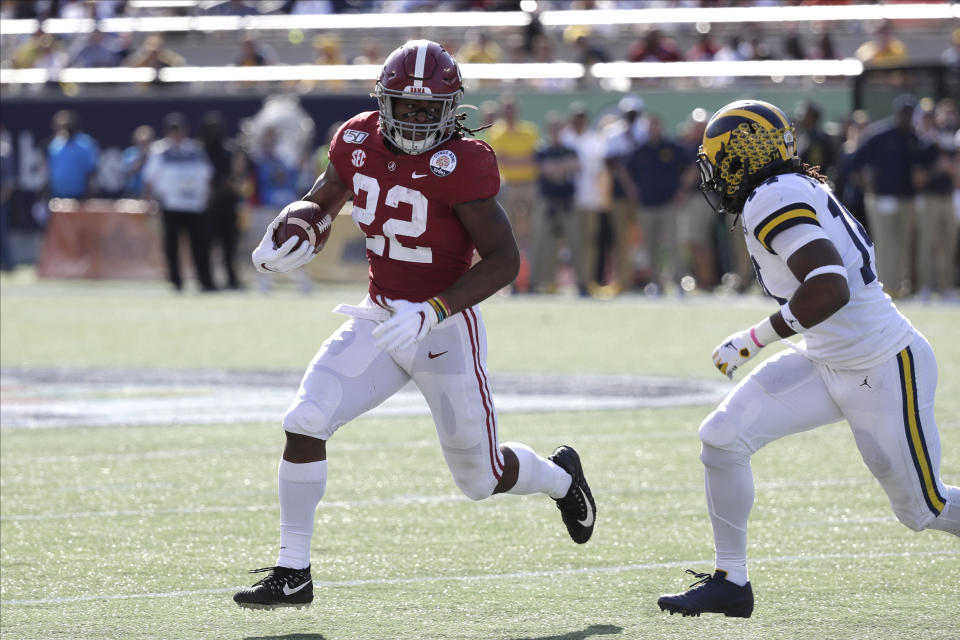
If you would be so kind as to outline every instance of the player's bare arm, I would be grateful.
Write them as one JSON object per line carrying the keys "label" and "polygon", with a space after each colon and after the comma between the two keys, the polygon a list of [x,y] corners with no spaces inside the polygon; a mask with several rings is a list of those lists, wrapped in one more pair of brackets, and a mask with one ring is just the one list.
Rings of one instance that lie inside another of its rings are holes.
{"label": "player's bare arm", "polygon": [[[789,307],[800,324],[805,328],[809,328],[822,322],[841,309],[849,300],[850,294],[846,278],[836,272],[817,273],[809,278],[810,274],[823,267],[836,266],[843,268],[842,260],[832,243],[825,239],[817,239],[803,246],[792,254],[787,261],[787,265],[801,284],[789,301]],[[771,325],[781,337],[788,337],[797,333],[795,329],[790,327],[780,311],[770,316]]]}
{"label": "player's bare arm", "polygon": [[302,199],[308,201],[313,202],[319,206],[334,219],[352,194],[352,189],[343,183],[336,171],[333,163],[329,163],[324,172],[317,179],[309,191]]}
{"label": "player's bare arm", "polygon": [[511,283],[516,277],[519,270],[520,260],[519,249],[506,213],[494,198],[456,204],[453,209],[470,236],[481,259],[458,280],[441,294],[450,307],[452,314],[477,304]]}

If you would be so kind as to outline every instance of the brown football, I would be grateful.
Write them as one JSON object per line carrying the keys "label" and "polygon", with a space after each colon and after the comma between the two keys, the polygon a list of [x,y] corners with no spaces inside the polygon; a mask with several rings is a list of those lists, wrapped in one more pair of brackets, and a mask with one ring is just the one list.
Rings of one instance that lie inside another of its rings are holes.
{"label": "brown football", "polygon": [[283,217],[273,236],[275,246],[279,247],[291,237],[297,237],[301,240],[295,244],[294,249],[298,248],[305,242],[312,246],[314,253],[318,253],[324,246],[330,234],[332,223],[331,217],[316,204],[308,201],[296,201],[286,206],[282,212]]}

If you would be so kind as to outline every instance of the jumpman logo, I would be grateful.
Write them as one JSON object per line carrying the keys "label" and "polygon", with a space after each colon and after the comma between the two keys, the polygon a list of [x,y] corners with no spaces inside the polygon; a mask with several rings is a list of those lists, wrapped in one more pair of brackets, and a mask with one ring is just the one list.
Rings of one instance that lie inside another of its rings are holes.
{"label": "jumpman logo", "polygon": [[867,378],[865,375],[864,381],[858,386],[865,386],[872,389],[872,388],[868,383]]}

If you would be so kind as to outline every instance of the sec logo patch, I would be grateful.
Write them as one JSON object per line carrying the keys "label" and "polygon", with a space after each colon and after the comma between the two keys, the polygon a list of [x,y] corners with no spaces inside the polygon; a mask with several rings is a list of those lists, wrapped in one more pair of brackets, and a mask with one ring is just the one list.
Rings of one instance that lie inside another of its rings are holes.
{"label": "sec logo patch", "polygon": [[353,165],[358,168],[364,166],[366,158],[366,153],[361,149],[357,149],[352,152],[351,157],[351,161]]}
{"label": "sec logo patch", "polygon": [[449,150],[442,150],[435,153],[430,159],[429,163],[432,173],[440,177],[444,177],[453,172],[457,164],[457,159],[455,154]]}

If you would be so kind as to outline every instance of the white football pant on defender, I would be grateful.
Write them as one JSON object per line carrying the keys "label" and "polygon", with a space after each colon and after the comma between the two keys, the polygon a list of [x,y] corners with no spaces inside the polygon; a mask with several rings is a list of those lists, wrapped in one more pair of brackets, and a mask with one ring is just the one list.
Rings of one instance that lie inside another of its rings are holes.
{"label": "white football pant on defender", "polygon": [[919,335],[906,349],[880,365],[865,370],[839,370],[814,362],[796,351],[786,351],[771,357],[741,382],[700,426],[708,507],[714,531],[718,567],[727,570],[734,582],[746,583],[746,526],[754,495],[750,456],[764,445],[782,437],[846,419],[851,428],[863,460],[884,489],[898,520],[913,530],[940,529],[960,536],[960,488],[945,485],[939,478],[940,444],[933,411],[937,372],[933,351],[926,339]]}

